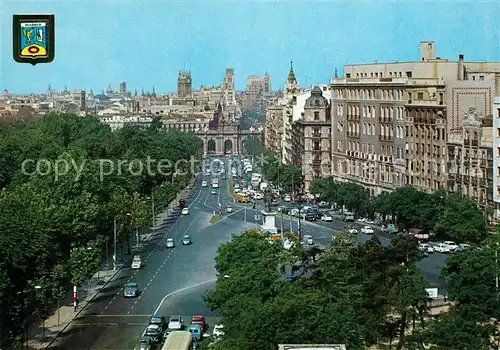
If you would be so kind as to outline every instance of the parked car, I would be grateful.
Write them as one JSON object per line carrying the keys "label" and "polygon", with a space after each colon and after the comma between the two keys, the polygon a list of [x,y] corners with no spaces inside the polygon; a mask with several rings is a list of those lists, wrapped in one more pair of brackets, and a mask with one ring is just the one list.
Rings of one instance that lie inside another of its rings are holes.
{"label": "parked car", "polygon": [[353,234],[358,234],[358,230],[355,228],[349,228],[347,231],[348,233]]}
{"label": "parked car", "polygon": [[313,237],[310,235],[304,235],[303,237],[302,244],[309,245],[314,245]]}
{"label": "parked car", "polygon": [[189,213],[189,209],[186,207],[182,209],[181,214],[184,215],[188,215]]}
{"label": "parked car", "polygon": [[444,253],[449,253],[451,252],[449,246],[447,244],[441,243],[437,243],[439,244],[434,245],[434,250],[435,252]]}
{"label": "parked car", "polygon": [[140,255],[135,255],[132,261],[132,263],[131,265],[132,269],[140,269],[143,265],[142,266],[142,261]]}
{"label": "parked car", "polygon": [[458,245],[453,241],[444,241],[443,244],[447,245],[450,251],[450,252],[454,252],[458,247]]}
{"label": "parked car", "polygon": [[333,218],[329,215],[326,213],[325,213],[321,216],[320,220],[326,222],[332,222],[333,220]]}
{"label": "parked car", "polygon": [[137,297],[139,293],[138,288],[138,284],[134,282],[130,282],[126,284],[125,284],[123,292],[124,297],[127,298],[133,298]]}
{"label": "parked car", "polygon": [[420,243],[418,247],[420,251],[424,252],[425,253],[432,253],[434,252],[434,248],[429,244],[425,243]]}
{"label": "parked car", "polygon": [[172,238],[168,238],[166,241],[166,248],[174,248],[175,246],[174,240]]}
{"label": "parked car", "polygon": [[188,235],[184,235],[182,240],[182,244],[184,245],[188,245],[192,244],[192,240],[190,236]]}
{"label": "parked car", "polygon": [[459,244],[456,250],[457,251],[464,251],[468,249],[470,249],[471,246],[468,244]]}
{"label": "parked car", "polygon": [[225,334],[223,330],[224,326],[222,325],[224,324],[219,323],[215,324],[212,335],[216,338],[221,338]]}
{"label": "parked car", "polygon": [[366,235],[373,235],[374,233],[374,231],[372,227],[368,226],[364,226],[361,230],[361,234],[362,233]]}
{"label": "parked car", "polygon": [[313,213],[306,213],[304,217],[305,220],[308,221],[316,221],[316,215]]}
{"label": "parked car", "polygon": [[290,202],[291,201],[291,197],[288,195],[287,194],[284,198],[285,203],[286,202]]}

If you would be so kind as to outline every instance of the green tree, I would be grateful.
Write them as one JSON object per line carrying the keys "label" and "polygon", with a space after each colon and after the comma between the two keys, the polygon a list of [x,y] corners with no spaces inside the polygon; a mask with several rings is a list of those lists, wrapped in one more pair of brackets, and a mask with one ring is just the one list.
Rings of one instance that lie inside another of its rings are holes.
{"label": "green tree", "polygon": [[437,231],[442,234],[446,234],[449,238],[459,242],[479,243],[486,238],[487,232],[485,222],[484,215],[475,203],[470,200],[470,199],[453,194],[451,194],[446,197],[446,202],[437,222],[436,227]]}

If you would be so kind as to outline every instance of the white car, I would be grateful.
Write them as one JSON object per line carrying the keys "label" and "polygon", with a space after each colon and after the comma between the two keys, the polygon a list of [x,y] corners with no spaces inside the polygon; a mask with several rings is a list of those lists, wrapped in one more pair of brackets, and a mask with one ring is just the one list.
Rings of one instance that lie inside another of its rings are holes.
{"label": "white car", "polygon": [[202,187],[207,187],[207,181],[202,181]]}
{"label": "white car", "polygon": [[454,252],[458,247],[458,246],[455,242],[451,241],[444,241],[443,244],[447,245],[450,251],[450,252]]}
{"label": "white car", "polygon": [[290,202],[291,201],[291,197],[288,195],[287,194],[284,198],[285,203],[286,202]]}
{"label": "white car", "polygon": [[258,192],[256,193],[255,194],[255,199],[258,200],[262,200],[264,197],[262,193]]}
{"label": "white car", "polygon": [[221,338],[225,334],[223,330],[224,326],[220,323],[218,323],[214,326],[213,335],[216,338]]}
{"label": "white car", "polygon": [[304,235],[303,237],[302,244],[305,245],[314,245],[313,237],[310,235]]}
{"label": "white car", "polygon": [[181,214],[184,215],[188,215],[189,213],[189,209],[186,207],[182,209]]}
{"label": "white car", "polygon": [[138,255],[137,255],[133,258],[131,266],[133,270],[134,269],[140,269],[142,266],[142,261],[140,256]]}
{"label": "white car", "polygon": [[361,233],[365,234],[366,235],[370,235],[374,234],[374,232],[373,228],[369,226],[366,226],[361,229]]}
{"label": "white car", "polygon": [[171,330],[182,330],[183,326],[183,322],[181,317],[179,316],[171,316],[168,325],[168,329]]}
{"label": "white car", "polygon": [[240,188],[239,184],[235,184],[234,187],[234,189],[239,189]]}
{"label": "white car", "polygon": [[227,214],[228,213],[232,213],[233,209],[232,211],[232,207],[228,206],[226,209]]}
{"label": "white car", "polygon": [[358,232],[359,231],[355,228],[350,228],[349,230],[348,228],[348,233],[353,234],[357,234]]}
{"label": "white car", "polygon": [[451,252],[449,246],[447,244],[443,243],[439,243],[434,246],[434,250],[435,252],[444,253],[449,253]]}
{"label": "white car", "polygon": [[174,240],[172,238],[168,238],[166,242],[166,248],[174,248],[175,246]]}
{"label": "white car", "polygon": [[332,222],[333,220],[333,218],[327,214],[323,214],[320,219],[322,221],[328,222]]}
{"label": "white car", "polygon": [[430,245],[426,243],[420,243],[418,247],[420,251],[421,251],[425,253],[432,253],[434,252],[434,248]]}

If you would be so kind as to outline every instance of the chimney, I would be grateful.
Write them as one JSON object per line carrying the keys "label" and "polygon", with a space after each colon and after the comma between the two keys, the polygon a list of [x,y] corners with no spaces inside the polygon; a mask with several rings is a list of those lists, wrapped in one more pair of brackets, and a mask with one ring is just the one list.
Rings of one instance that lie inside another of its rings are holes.
{"label": "chimney", "polygon": [[463,54],[459,54],[458,63],[458,80],[464,80],[465,73],[464,66],[464,56]]}

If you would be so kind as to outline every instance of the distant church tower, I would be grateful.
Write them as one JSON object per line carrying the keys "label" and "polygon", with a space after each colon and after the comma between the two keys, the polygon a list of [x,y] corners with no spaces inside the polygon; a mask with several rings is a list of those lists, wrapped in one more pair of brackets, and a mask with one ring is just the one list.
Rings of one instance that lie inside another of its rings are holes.
{"label": "distant church tower", "polygon": [[192,82],[191,75],[190,71],[179,71],[178,80],[178,90],[177,92],[179,97],[184,97],[191,96],[192,92]]}

